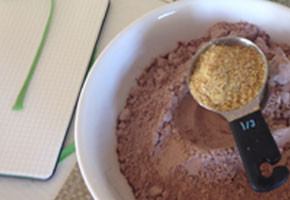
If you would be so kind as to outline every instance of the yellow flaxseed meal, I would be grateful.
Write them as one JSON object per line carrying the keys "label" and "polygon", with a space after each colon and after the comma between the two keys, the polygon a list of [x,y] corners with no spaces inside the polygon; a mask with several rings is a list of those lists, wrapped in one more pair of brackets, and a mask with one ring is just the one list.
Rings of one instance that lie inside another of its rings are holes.
{"label": "yellow flaxseed meal", "polygon": [[209,108],[219,111],[229,111],[237,109],[247,104],[257,96],[265,81],[266,71],[265,63],[259,53],[251,47],[218,45],[213,45],[205,52],[200,56],[190,78],[190,90],[197,101]]}

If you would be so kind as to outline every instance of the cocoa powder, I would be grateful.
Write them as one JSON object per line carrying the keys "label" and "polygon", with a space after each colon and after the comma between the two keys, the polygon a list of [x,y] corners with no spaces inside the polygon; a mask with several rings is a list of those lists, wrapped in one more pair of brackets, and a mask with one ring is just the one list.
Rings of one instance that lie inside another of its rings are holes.
{"label": "cocoa powder", "polygon": [[257,193],[252,190],[249,184],[243,168],[227,121],[219,115],[202,108],[190,97],[186,82],[189,61],[200,46],[212,39],[224,36],[236,36],[248,38],[257,44],[264,52],[270,62],[268,88],[265,98],[262,104],[262,112],[282,152],[282,159],[280,163],[290,168],[290,146],[289,141],[290,129],[289,125],[290,111],[290,77],[290,73],[286,73],[290,68],[290,47],[286,45],[279,45],[271,41],[269,36],[254,25],[245,22],[233,23],[220,22],[211,27],[207,35],[201,38],[192,40],[186,43],[180,42],[175,50],[165,55],[157,57],[153,63],[143,72],[137,80],[137,86],[132,88],[124,109],[119,116],[117,123],[117,150],[120,169],[126,178],[137,200],[189,200],[193,199],[200,200],[222,200],[226,199],[237,200],[249,199],[254,200],[290,200],[290,180],[276,190],[266,193]]}

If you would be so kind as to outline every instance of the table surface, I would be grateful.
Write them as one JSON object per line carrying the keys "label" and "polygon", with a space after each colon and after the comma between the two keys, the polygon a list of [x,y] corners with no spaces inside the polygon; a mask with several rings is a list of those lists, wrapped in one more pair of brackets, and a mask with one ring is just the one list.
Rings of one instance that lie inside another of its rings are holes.
{"label": "table surface", "polygon": [[[75,154],[73,154],[58,165],[55,175],[49,181],[42,181],[4,177],[0,177],[0,195],[1,199],[10,200],[53,200],[74,199],[83,200],[92,199],[85,185],[78,168]],[[153,9],[174,1],[176,0],[148,0],[144,1],[140,0],[111,0],[111,4],[103,29],[98,45],[99,54],[101,52],[111,39],[126,26],[139,17]],[[69,130],[65,145],[70,144],[73,140],[74,131],[73,130],[74,124],[73,122]],[[288,6],[290,6],[290,0],[273,0]]]}

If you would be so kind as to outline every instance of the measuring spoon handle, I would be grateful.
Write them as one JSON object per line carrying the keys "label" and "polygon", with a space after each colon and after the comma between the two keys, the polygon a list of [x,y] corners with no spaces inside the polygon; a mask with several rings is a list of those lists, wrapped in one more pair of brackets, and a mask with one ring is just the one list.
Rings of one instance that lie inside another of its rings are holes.
{"label": "measuring spoon handle", "polygon": [[253,189],[258,192],[266,192],[274,189],[278,187],[284,183],[288,179],[289,172],[288,168],[284,166],[278,166],[274,168],[271,176],[267,177],[263,176],[260,170],[260,166],[263,162],[267,162],[273,165],[277,163],[281,158],[281,155],[268,126],[260,110],[259,110],[240,118],[230,122],[230,126],[232,130],[244,167],[250,183]]}

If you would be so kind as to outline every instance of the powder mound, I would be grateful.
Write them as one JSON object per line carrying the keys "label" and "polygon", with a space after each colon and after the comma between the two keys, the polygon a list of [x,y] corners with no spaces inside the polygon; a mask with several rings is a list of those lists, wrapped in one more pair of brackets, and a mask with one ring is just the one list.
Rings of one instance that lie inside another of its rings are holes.
{"label": "powder mound", "polygon": [[[183,200],[196,199],[200,200],[245,199],[257,200],[264,199],[279,200],[290,199],[289,181],[277,189],[267,193],[256,193],[250,188],[232,135],[227,121],[219,115],[202,108],[190,97],[186,82],[186,78],[190,60],[196,51],[204,44],[210,40],[219,37],[234,36],[245,37],[256,43],[264,52],[270,64],[269,69],[268,86],[262,106],[262,111],[269,126],[283,154],[280,164],[287,165],[290,169],[290,128],[289,124],[290,116],[290,76],[290,47],[285,44],[277,44],[271,41],[269,35],[254,25],[246,22],[231,23],[221,22],[211,26],[206,36],[186,42],[179,42],[177,48],[173,51],[156,58],[137,79],[137,86],[131,89],[125,108],[120,114],[117,123],[117,150],[120,169],[126,178],[137,200]],[[269,168],[263,166],[263,170],[267,175]]]}

